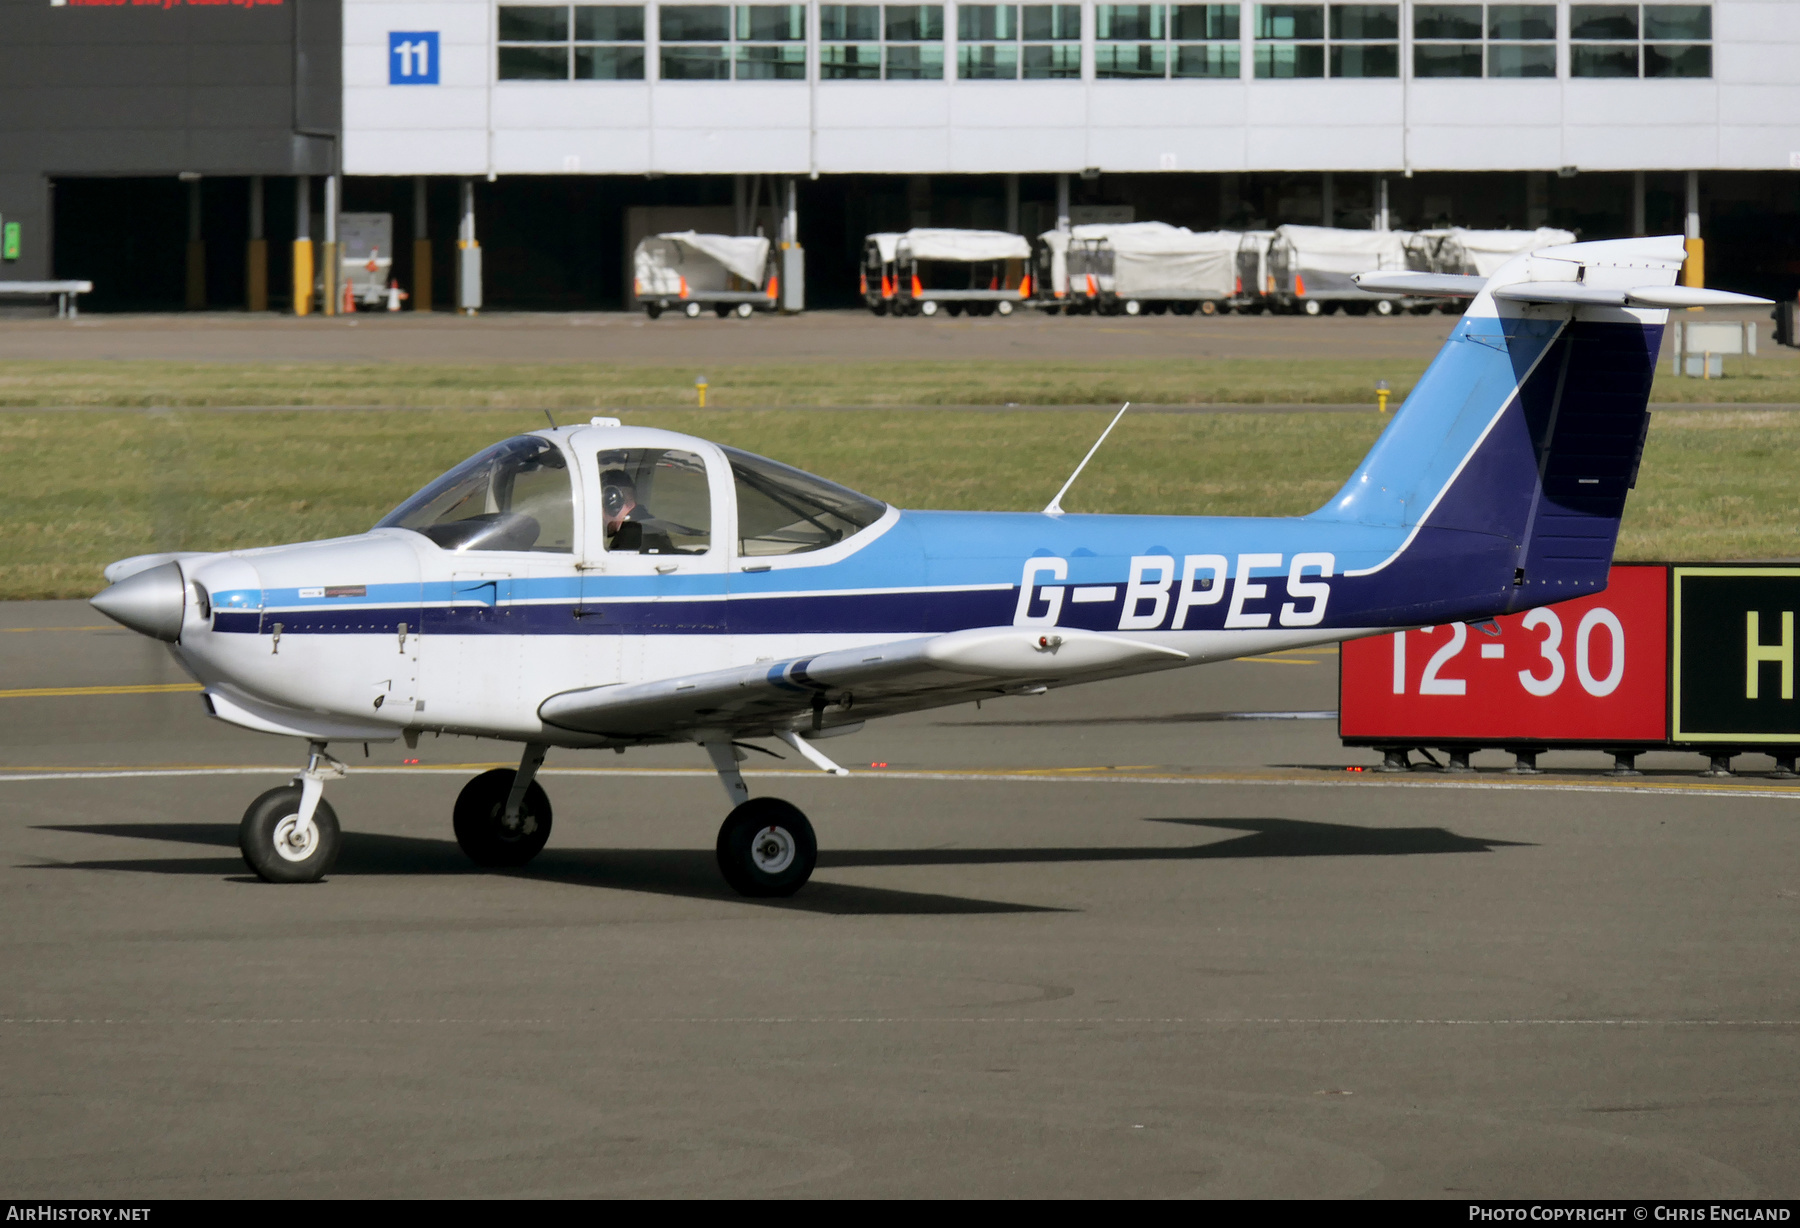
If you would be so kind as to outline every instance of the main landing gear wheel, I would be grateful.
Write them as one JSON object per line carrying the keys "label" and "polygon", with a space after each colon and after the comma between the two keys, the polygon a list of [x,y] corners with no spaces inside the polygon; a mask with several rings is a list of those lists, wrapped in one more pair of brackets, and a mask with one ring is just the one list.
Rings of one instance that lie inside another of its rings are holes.
{"label": "main landing gear wheel", "polygon": [[310,826],[300,826],[301,785],[293,784],[271,789],[256,798],[245,812],[240,827],[240,849],[249,868],[266,881],[274,883],[318,882],[333,866],[340,847],[340,829],[334,810],[322,799],[318,802]]}
{"label": "main landing gear wheel", "polygon": [[506,823],[505,808],[517,773],[512,769],[493,769],[470,780],[455,803],[453,825],[458,844],[474,863],[489,868],[517,868],[530,862],[544,847],[551,832],[552,812],[546,793],[535,781],[528,787],[512,824]]}
{"label": "main landing gear wheel", "polygon": [[814,832],[805,815],[790,803],[777,798],[754,798],[739,805],[728,815],[719,832],[716,849],[719,867],[728,884],[743,896],[765,898],[791,896],[807,882],[816,865],[817,847]]}

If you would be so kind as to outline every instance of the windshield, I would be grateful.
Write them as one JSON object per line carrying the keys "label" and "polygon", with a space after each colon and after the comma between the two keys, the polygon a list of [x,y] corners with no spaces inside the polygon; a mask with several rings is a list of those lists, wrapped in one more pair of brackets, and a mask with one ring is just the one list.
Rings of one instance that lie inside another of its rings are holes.
{"label": "windshield", "polygon": [[739,556],[764,556],[805,552],[827,547],[871,525],[883,515],[887,505],[829,481],[766,458],[727,447],[722,449],[732,469],[737,500]]}
{"label": "windshield", "polygon": [[573,506],[571,481],[565,458],[555,444],[538,436],[519,436],[490,447],[447,472],[383,518],[376,527],[399,527],[419,532],[448,551],[523,551],[572,553]]}

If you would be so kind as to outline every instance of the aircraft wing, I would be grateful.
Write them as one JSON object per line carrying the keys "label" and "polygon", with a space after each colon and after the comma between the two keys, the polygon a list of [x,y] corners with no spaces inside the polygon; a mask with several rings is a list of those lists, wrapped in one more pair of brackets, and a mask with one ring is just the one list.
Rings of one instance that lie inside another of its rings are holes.
{"label": "aircraft wing", "polygon": [[539,715],[546,723],[575,731],[623,739],[681,737],[698,730],[726,730],[737,736],[765,736],[782,731],[816,727],[828,707],[834,716],[854,720],[1092,677],[1161,660],[1171,665],[1188,659],[1184,652],[1139,640],[1074,629],[1007,626],[970,629],[636,684],[577,689],[554,695],[540,704]]}

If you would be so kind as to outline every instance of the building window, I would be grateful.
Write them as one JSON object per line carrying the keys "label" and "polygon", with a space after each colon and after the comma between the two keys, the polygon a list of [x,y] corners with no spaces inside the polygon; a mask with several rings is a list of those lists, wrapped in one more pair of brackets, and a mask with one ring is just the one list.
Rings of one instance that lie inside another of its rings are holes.
{"label": "building window", "polygon": [[1627,4],[1575,4],[1570,7],[1570,74],[1576,77],[1659,77],[1708,78],[1712,76],[1711,5]]}
{"label": "building window", "polygon": [[1081,5],[988,5],[958,4],[958,77],[965,80],[1079,78],[1081,74],[1080,41]]}
{"label": "building window", "polygon": [[497,75],[500,80],[640,80],[644,78],[644,7],[619,5],[507,5],[498,7],[497,38]]}
{"label": "building window", "polygon": [[1394,77],[1398,75],[1399,46],[1398,39],[1399,17],[1397,4],[1273,4],[1256,6],[1255,75],[1259,78]]}
{"label": "building window", "polygon": [[1399,18],[1397,5],[1367,5],[1331,4],[1330,9],[1328,56],[1330,76],[1334,78],[1392,78],[1398,76],[1399,54]]}
{"label": "building window", "polygon": [[845,79],[934,80],[943,78],[944,48],[943,6],[939,5],[824,5],[820,5],[820,77],[827,80]]}
{"label": "building window", "polygon": [[1557,8],[1552,4],[1423,4],[1414,6],[1414,77],[1556,77]]}
{"label": "building window", "polygon": [[1095,76],[1102,78],[1236,78],[1240,75],[1239,6],[1235,4],[1205,4],[1201,5],[1099,5],[1096,9]]}
{"label": "building window", "polygon": [[804,80],[806,76],[806,5],[703,5],[663,6],[659,9],[660,63],[663,80]]}

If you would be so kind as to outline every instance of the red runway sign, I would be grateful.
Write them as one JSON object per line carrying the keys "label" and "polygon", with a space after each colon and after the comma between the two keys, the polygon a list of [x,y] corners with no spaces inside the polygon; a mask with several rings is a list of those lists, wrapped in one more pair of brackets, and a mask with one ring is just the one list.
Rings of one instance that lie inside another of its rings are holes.
{"label": "red runway sign", "polygon": [[1608,588],[1600,594],[1497,619],[1500,635],[1459,623],[1344,643],[1340,680],[1340,734],[1345,740],[1376,741],[1523,743],[1603,743],[1662,742],[1668,738],[1668,659],[1667,568],[1620,566],[1611,569]]}

